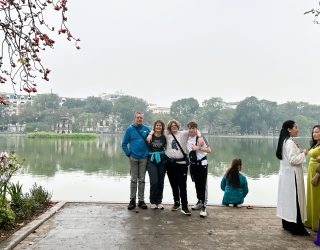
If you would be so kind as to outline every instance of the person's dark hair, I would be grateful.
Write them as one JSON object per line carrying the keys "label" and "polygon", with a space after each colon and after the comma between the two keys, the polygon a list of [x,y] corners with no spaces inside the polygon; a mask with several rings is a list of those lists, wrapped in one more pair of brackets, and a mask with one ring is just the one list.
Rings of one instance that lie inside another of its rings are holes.
{"label": "person's dark hair", "polygon": [[190,121],[187,125],[188,128],[198,128],[198,124],[194,121]]}
{"label": "person's dark hair", "polygon": [[311,134],[310,147],[310,149],[314,147],[317,143],[317,142],[313,137],[313,130],[316,128],[320,129],[320,125],[319,124],[314,126],[313,126]]}
{"label": "person's dark hair", "polygon": [[239,173],[240,169],[239,169],[242,165],[242,160],[240,159],[233,159],[231,165],[231,166],[228,170],[226,174],[226,178],[227,178],[229,182],[232,187],[239,187],[240,185],[240,178]]}
{"label": "person's dark hair", "polygon": [[280,132],[279,139],[278,138],[278,143],[276,151],[276,157],[280,160],[282,160],[282,153],[283,145],[284,141],[288,139],[290,137],[288,129],[292,129],[294,127],[295,123],[296,122],[292,120],[288,120],[283,123],[282,128]]}
{"label": "person's dark hair", "polygon": [[153,125],[153,130],[155,131],[156,124],[160,123],[162,126],[161,134],[163,135],[165,127],[165,125],[163,121],[161,120],[156,120]]}

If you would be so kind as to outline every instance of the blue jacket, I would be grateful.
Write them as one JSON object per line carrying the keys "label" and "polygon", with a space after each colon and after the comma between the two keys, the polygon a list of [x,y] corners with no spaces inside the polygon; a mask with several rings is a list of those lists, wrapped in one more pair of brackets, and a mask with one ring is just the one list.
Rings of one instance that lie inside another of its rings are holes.
{"label": "blue jacket", "polygon": [[131,156],[135,158],[136,159],[142,159],[147,157],[149,152],[148,148],[144,140],[139,134],[136,130],[137,127],[138,129],[144,138],[146,138],[150,132],[150,128],[143,124],[138,126],[136,124],[132,124],[126,129],[122,142],[122,148],[127,157]]}
{"label": "blue jacket", "polygon": [[224,176],[221,182],[221,188],[224,192],[223,200],[222,203],[223,205],[234,204],[242,204],[244,201],[244,199],[248,192],[248,186],[246,177],[241,174],[239,175],[240,179],[240,185],[238,188],[232,187],[229,183],[228,179]]}

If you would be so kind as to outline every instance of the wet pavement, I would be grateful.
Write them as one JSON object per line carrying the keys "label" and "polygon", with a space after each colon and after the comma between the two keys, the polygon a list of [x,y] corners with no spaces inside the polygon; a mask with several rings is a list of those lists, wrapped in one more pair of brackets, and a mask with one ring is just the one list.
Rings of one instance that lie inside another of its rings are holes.
{"label": "wet pavement", "polygon": [[282,230],[281,221],[276,215],[276,208],[262,208],[254,207],[253,209],[216,206],[208,206],[208,218],[200,218],[199,211],[192,211],[192,216],[187,216],[178,211],[174,212],[170,210],[171,205],[166,205],[164,210],[149,209],[145,210],[128,211],[125,204],[95,203],[65,203],[48,216],[38,228],[31,228],[28,236],[22,241],[16,239],[23,233],[18,233],[6,242],[0,245],[1,249],[11,249],[14,244],[20,243],[13,249],[119,249],[249,249],[320,249],[312,243],[316,237],[316,233],[311,231],[311,236],[294,236]]}

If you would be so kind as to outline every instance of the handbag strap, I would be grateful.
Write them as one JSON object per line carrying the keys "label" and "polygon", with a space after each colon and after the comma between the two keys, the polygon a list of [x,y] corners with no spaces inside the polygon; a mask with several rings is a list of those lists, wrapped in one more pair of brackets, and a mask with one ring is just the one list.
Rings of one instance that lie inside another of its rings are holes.
{"label": "handbag strap", "polygon": [[136,130],[139,135],[140,135],[147,146],[148,148],[149,145],[146,140],[138,129],[137,127],[133,126]]}
{"label": "handbag strap", "polygon": [[179,142],[176,138],[173,133],[171,133],[179,147],[183,155],[186,156],[186,155]]}

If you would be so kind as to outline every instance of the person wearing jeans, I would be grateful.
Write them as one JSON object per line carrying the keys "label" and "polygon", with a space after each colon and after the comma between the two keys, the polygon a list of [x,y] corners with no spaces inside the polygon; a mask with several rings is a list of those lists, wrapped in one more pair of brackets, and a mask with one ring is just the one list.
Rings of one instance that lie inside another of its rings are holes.
{"label": "person wearing jeans", "polygon": [[153,126],[153,130],[149,134],[147,138],[149,145],[149,154],[147,164],[147,170],[149,174],[150,184],[150,198],[151,208],[158,209],[164,209],[162,202],[164,185],[164,181],[166,170],[165,163],[166,159],[165,154],[166,143],[166,139],[164,135],[164,124],[162,120],[157,120]]}
{"label": "person wearing jeans", "polygon": [[144,117],[142,112],[135,112],[134,117],[134,123],[129,126],[126,130],[122,142],[122,148],[124,152],[129,159],[130,167],[131,180],[130,181],[130,202],[127,209],[131,210],[136,207],[136,194],[138,190],[138,207],[143,209],[147,209],[147,206],[144,201],[145,180],[147,157],[149,153],[147,145],[146,138],[150,132],[150,130],[147,126],[143,124],[143,117]]}

